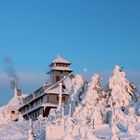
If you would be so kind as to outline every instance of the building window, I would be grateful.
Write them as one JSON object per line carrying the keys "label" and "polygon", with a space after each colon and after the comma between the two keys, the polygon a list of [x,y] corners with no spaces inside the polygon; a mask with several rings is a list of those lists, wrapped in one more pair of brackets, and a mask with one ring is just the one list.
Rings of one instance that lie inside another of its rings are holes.
{"label": "building window", "polygon": [[64,101],[66,101],[66,97],[64,95],[62,98],[62,101],[66,102]]}
{"label": "building window", "polygon": [[67,64],[62,64],[63,67],[67,67]]}
{"label": "building window", "polygon": [[57,96],[57,101],[59,101],[59,96]]}
{"label": "building window", "polygon": [[12,114],[15,114],[15,111],[11,111]]}
{"label": "building window", "polygon": [[62,76],[64,72],[62,71],[60,71],[60,73]]}
{"label": "building window", "polygon": [[60,81],[60,76],[56,76],[56,82]]}
{"label": "building window", "polygon": [[[64,96],[62,96],[62,101],[65,102],[66,101],[66,97]],[[59,101],[59,96],[57,96],[57,101]]]}

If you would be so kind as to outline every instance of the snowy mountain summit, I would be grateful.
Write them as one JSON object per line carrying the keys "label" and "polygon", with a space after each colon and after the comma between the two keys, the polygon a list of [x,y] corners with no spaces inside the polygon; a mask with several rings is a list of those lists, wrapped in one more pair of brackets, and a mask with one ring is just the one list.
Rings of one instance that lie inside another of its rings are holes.
{"label": "snowy mountain summit", "polygon": [[[40,140],[140,140],[140,105],[139,96],[136,92],[135,86],[130,82],[128,80],[125,73],[119,66],[115,66],[113,74],[109,79],[108,86],[107,90],[102,88],[102,79],[100,75],[96,74],[91,78],[91,82],[87,83],[81,75],[76,75],[72,80],[71,85],[68,85],[69,81],[66,81],[68,88],[66,88],[69,95],[69,101],[65,104],[62,103],[58,108],[51,109],[48,117],[39,116],[37,120],[32,122],[22,118],[21,114],[16,114],[20,119],[16,122],[11,115],[20,105],[22,101],[21,98],[13,98],[7,105],[0,108],[0,140],[29,140],[33,139]],[[6,136],[5,132],[9,132]],[[10,128],[13,127],[13,129]]]}

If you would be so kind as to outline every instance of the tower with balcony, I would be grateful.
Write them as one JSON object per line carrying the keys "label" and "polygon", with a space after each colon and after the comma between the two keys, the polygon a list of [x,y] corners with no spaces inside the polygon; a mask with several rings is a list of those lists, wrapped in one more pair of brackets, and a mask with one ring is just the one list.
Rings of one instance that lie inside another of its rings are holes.
{"label": "tower with balcony", "polygon": [[64,77],[69,75],[72,71],[69,67],[71,64],[68,60],[66,60],[59,55],[57,55],[56,59],[52,61],[53,62],[49,65],[50,67],[50,71],[47,73],[50,74],[51,83],[53,84],[59,81],[64,78]]}

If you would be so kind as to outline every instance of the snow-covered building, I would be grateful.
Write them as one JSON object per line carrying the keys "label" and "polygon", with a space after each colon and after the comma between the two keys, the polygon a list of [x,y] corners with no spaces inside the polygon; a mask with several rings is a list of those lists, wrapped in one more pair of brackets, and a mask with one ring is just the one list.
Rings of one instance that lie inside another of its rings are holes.
{"label": "snow-covered building", "polygon": [[[62,102],[65,103],[66,103],[69,97],[68,87],[66,87],[71,85],[66,82],[67,81],[72,81],[72,80],[74,76],[72,73],[72,71],[69,67],[71,63],[58,55],[56,59],[50,64],[50,71],[46,74],[49,74],[50,75],[51,83],[47,84],[45,84],[42,86],[37,90],[23,99],[23,101],[22,105],[19,109],[25,119],[27,119],[32,118],[33,120],[37,119],[39,115],[46,116],[48,116],[50,109],[55,108],[57,108],[59,101],[60,96],[59,95],[61,91],[62,95]],[[61,87],[59,86],[62,85]],[[60,84],[61,83],[63,84]]]}

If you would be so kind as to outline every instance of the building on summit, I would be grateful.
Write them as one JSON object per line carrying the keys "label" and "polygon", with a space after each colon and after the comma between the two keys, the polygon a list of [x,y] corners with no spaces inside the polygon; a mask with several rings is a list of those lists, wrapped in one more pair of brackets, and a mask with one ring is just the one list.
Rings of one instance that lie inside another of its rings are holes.
{"label": "building on summit", "polygon": [[23,102],[21,108],[20,106],[19,110],[25,119],[27,119],[27,120],[31,118],[31,119],[36,120],[40,114],[41,115],[44,117],[47,117],[49,113],[50,109],[58,107],[60,98],[60,93],[62,94],[61,99],[63,103],[66,103],[69,97],[69,91],[68,93],[67,88],[68,84],[67,83],[68,81],[72,82],[72,80],[74,77],[73,73],[72,75],[72,70],[68,67],[72,64],[70,62],[62,58],[62,57],[58,55],[56,59],[49,65],[50,67],[50,71],[46,74],[49,74],[50,75],[51,83],[47,84],[45,84],[31,94],[24,98],[23,97]]}
{"label": "building on summit", "polygon": [[70,74],[72,71],[69,67],[71,64],[70,62],[64,59],[58,55],[56,59],[49,65],[51,69],[47,74],[50,74],[51,79],[51,83],[53,84],[59,81],[61,80],[59,79],[62,79],[66,76]]}

